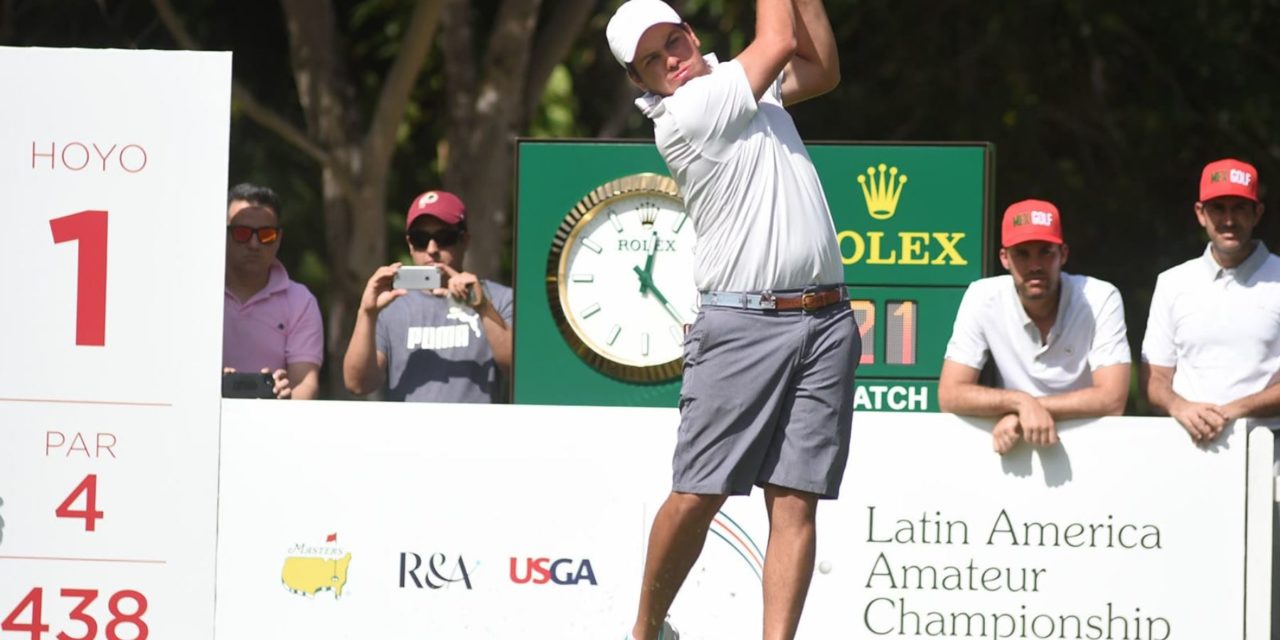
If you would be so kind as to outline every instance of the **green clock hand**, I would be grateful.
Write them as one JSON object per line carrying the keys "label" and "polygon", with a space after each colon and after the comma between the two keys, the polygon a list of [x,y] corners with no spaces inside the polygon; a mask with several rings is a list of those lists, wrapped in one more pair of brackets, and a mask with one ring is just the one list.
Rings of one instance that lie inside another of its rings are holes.
{"label": "green clock hand", "polygon": [[[652,275],[653,265],[656,254],[658,239],[656,230],[653,232],[652,243],[647,255],[643,271],[646,276],[641,276],[641,286],[640,290],[642,294],[648,289],[652,289]],[[644,282],[647,275],[648,283]]]}
{"label": "green clock hand", "polygon": [[649,272],[638,266],[633,266],[633,270],[636,274],[640,282],[640,289],[642,293],[647,291],[654,290],[652,278]]}
{"label": "green clock hand", "polygon": [[653,293],[656,299],[663,305],[665,310],[675,319],[678,324],[684,324],[683,319],[674,307],[654,284],[651,275],[646,273],[637,266],[634,266],[633,269],[640,279],[642,291],[647,290]]}
{"label": "green clock hand", "polygon": [[646,293],[652,289],[652,277],[638,266],[633,266],[633,270],[636,274],[640,282],[640,286],[639,290],[642,295]]}

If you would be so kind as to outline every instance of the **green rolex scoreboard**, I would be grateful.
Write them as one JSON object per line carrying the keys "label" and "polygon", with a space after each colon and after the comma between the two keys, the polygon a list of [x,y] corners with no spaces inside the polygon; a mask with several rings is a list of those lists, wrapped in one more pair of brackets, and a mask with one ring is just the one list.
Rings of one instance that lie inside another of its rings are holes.
{"label": "green rolex scoreboard", "polygon": [[[677,190],[652,142],[521,140],[518,144],[515,274],[515,336],[512,390],[515,403],[534,404],[673,407],[678,403],[684,325],[693,322],[699,305],[692,275],[696,235]],[[863,339],[855,392],[856,410],[897,411],[937,411],[936,383],[956,312],[967,285],[985,274],[994,249],[989,229],[993,150],[990,144],[817,143],[808,145],[834,220],[851,304]]]}

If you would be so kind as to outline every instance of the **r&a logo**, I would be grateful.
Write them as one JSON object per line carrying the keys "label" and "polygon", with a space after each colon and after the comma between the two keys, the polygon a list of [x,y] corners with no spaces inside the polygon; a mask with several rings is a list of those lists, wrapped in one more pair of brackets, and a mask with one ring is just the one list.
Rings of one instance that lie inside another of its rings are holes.
{"label": "r&a logo", "polygon": [[460,582],[468,591],[473,588],[468,569],[461,554],[452,562],[444,553],[434,553],[429,555],[423,567],[423,556],[413,552],[400,552],[400,575],[399,584],[400,588],[405,588],[410,580],[417,589],[427,588],[434,590],[444,588]]}

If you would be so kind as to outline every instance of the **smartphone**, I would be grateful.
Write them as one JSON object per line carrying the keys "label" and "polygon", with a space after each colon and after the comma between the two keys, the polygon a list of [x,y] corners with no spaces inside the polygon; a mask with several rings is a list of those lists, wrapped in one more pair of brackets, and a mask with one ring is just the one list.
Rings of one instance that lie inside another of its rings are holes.
{"label": "smartphone", "polygon": [[393,287],[397,289],[409,289],[430,290],[442,288],[441,270],[435,266],[402,266],[396,271],[393,281]]}
{"label": "smartphone", "polygon": [[222,398],[274,399],[274,380],[270,373],[235,373],[224,373],[222,383]]}

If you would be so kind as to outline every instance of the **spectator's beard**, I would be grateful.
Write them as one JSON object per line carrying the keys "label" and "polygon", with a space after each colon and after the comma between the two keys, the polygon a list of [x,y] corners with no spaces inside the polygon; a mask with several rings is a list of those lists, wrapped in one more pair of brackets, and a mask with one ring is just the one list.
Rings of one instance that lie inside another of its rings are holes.
{"label": "spectator's beard", "polygon": [[1042,273],[1028,275],[1020,282],[1016,284],[1017,293],[1022,300],[1037,301],[1056,299],[1060,288],[1060,278],[1053,278],[1048,274]]}

